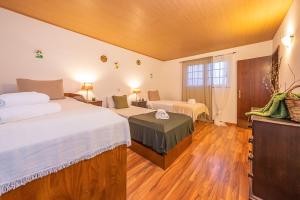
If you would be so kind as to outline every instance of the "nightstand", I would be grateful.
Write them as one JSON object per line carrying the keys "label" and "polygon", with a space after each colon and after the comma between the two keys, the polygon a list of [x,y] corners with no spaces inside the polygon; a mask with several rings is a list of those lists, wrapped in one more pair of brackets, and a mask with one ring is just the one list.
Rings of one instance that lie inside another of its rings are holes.
{"label": "nightstand", "polygon": [[96,106],[100,106],[101,108],[102,104],[102,101],[100,100],[92,101],[88,100],[90,101],[86,101],[86,103],[91,104]]}
{"label": "nightstand", "polygon": [[132,105],[135,106],[140,107],[147,108],[147,101],[132,101]]}

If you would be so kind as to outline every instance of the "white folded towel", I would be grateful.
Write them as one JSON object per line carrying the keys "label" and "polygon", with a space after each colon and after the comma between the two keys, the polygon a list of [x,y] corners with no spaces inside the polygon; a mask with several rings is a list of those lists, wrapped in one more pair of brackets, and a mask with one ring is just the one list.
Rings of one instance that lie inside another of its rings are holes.
{"label": "white folded towel", "polygon": [[0,108],[12,107],[13,106],[28,105],[39,104],[48,103],[50,99],[48,95],[42,93],[34,92],[22,92],[18,93],[12,93],[4,94],[0,95]]}
{"label": "white folded towel", "polygon": [[194,99],[188,99],[188,104],[196,104],[196,100]]}
{"label": "white folded towel", "polygon": [[158,109],[156,113],[155,114],[156,119],[169,119],[169,116],[166,111],[162,109]]}
{"label": "white folded towel", "polygon": [[61,105],[57,103],[45,103],[45,104],[25,105],[15,106],[11,107],[7,107],[0,109],[0,124],[27,119],[41,116],[54,113],[61,111]]}

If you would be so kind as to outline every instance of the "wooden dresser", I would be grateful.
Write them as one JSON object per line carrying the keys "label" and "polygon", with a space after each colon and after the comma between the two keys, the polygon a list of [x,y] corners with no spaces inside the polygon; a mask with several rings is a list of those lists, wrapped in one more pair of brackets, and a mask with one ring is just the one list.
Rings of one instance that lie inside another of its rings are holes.
{"label": "wooden dresser", "polygon": [[264,117],[254,116],[253,115],[252,120],[253,136],[248,139],[251,146],[249,153],[249,161],[250,165],[249,178],[250,185],[249,194],[250,192],[249,199],[280,200],[295,200],[300,199],[300,124],[284,120],[274,119]]}

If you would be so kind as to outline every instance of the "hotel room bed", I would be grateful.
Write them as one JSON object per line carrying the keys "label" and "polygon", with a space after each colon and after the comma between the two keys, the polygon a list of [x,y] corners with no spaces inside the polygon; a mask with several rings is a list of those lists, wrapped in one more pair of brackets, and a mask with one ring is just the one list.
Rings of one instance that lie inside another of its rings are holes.
{"label": "hotel room bed", "polygon": [[[185,115],[174,113],[168,113],[171,118],[167,120],[155,119],[155,110],[131,106],[128,108],[118,109],[111,109],[115,112],[128,119],[129,123],[131,136],[132,140],[132,144],[131,149],[145,157],[161,167],[165,169],[178,157],[191,142],[191,136],[194,130],[193,122],[191,118]],[[159,162],[154,160],[155,155],[158,155],[155,157],[160,158]],[[178,152],[175,155],[174,152]]]}
{"label": "hotel room bed", "polygon": [[198,119],[199,115],[203,114],[204,113],[208,115],[210,114],[208,109],[206,105],[202,103],[198,103],[190,104],[186,102],[182,101],[159,100],[158,100],[154,101],[149,101],[147,102],[147,106],[151,109],[155,109],[155,110],[159,109],[163,109],[169,112],[179,113],[184,114],[189,116],[195,121]]}
{"label": "hotel room bed", "polygon": [[[61,112],[49,115],[0,125],[0,200],[15,199],[22,197],[22,199],[41,199],[70,198],[75,197],[79,199],[96,198],[107,198],[118,193],[126,198],[126,149],[131,143],[128,121],[112,112],[108,109],[87,104],[68,98],[62,100],[55,100],[63,107]],[[54,185],[55,180],[67,181],[70,184],[68,188],[58,183]],[[103,182],[110,182],[110,176],[116,176],[117,180],[109,185],[103,184]],[[77,182],[81,176],[87,176],[83,182]],[[24,184],[28,184],[35,185],[36,191]],[[108,177],[98,170],[106,170]],[[35,181],[46,185],[41,185],[35,184]],[[64,174],[60,178],[55,174]],[[95,189],[100,190],[95,194]],[[66,194],[61,194],[62,190]],[[91,165],[95,168],[90,169]],[[42,181],[46,179],[50,181]]]}

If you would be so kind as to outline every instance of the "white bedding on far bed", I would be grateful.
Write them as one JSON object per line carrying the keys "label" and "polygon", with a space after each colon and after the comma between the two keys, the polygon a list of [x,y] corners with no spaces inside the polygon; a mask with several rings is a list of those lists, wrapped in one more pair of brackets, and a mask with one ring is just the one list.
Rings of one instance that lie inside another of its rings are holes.
{"label": "white bedding on far bed", "polygon": [[173,108],[174,104],[182,103],[182,101],[178,101],[164,100],[160,100],[158,101],[148,101],[147,104],[149,108],[157,110],[158,109],[163,109],[169,112],[173,112]]}
{"label": "white bedding on far bed", "polygon": [[8,123],[0,125],[0,195],[36,179],[57,171],[76,163],[82,160],[89,159],[101,153],[112,149],[123,144],[130,145],[131,141],[128,121],[107,108],[99,107],[82,103],[73,99],[67,98],[68,99],[52,101],[61,104],[62,108],[61,112],[31,119]]}
{"label": "white bedding on far bed", "polygon": [[152,112],[154,112],[154,110],[152,109],[143,108],[135,106],[130,106],[127,108],[118,109],[114,108],[111,108],[112,111],[118,114],[123,117],[128,118],[135,115],[144,114]]}
{"label": "white bedding on far bed", "polygon": [[197,120],[200,114],[205,113],[208,115],[210,114],[208,109],[206,105],[202,103],[189,104],[189,103],[182,101],[176,101],[164,100],[160,100],[158,101],[149,101],[148,100],[147,105],[149,108],[157,110],[158,109],[163,109],[169,112],[179,113],[187,115],[191,117],[192,117],[193,121]]}

